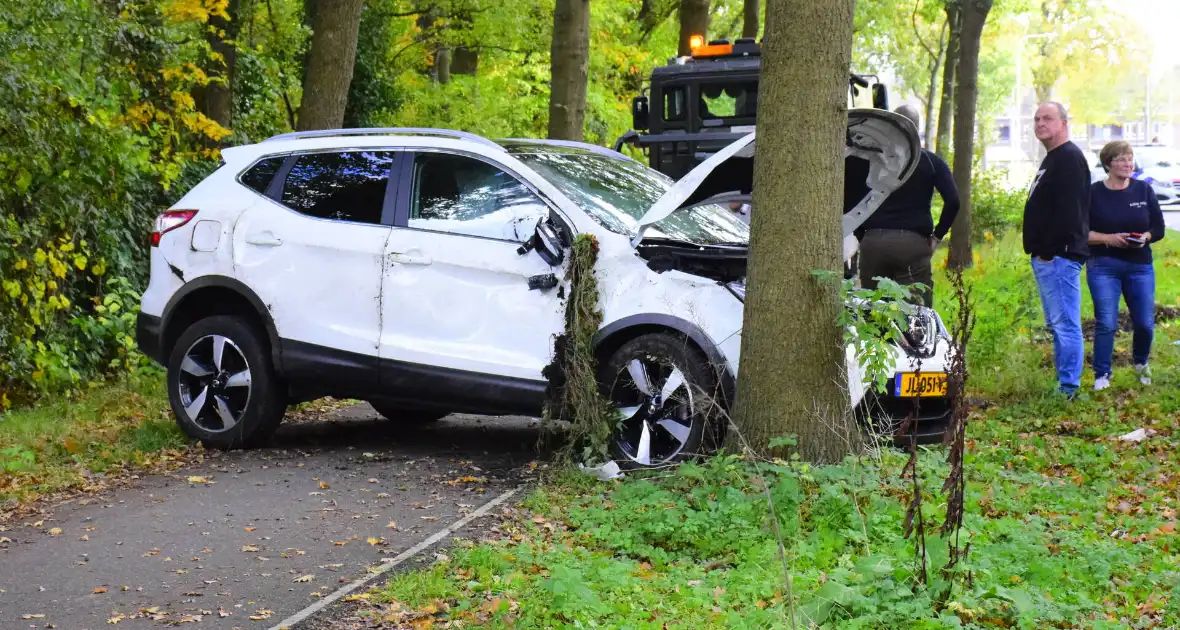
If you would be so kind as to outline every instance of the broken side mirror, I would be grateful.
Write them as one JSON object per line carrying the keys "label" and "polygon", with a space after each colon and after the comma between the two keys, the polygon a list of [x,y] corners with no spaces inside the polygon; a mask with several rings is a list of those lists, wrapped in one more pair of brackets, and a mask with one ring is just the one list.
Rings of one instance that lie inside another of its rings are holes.
{"label": "broken side mirror", "polygon": [[530,251],[535,250],[542,259],[551,266],[560,265],[564,259],[564,249],[561,234],[554,226],[542,218],[538,222],[531,238],[520,246],[516,252],[520,255],[525,255]]}
{"label": "broken side mirror", "polygon": [[632,114],[633,122],[632,127],[636,130],[647,130],[649,127],[649,102],[647,96],[635,96],[632,102]]}
{"label": "broken side mirror", "polygon": [[871,88],[872,94],[873,108],[888,110],[889,108],[887,87],[881,83],[874,83]]}

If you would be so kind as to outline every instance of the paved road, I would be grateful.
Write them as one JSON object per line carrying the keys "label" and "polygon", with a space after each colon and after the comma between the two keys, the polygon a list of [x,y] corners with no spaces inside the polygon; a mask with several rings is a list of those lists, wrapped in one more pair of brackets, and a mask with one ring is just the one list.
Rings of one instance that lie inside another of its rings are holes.
{"label": "paved road", "polygon": [[1165,208],[1163,213],[1165,222],[1169,229],[1180,231],[1180,207],[1174,206],[1170,206]]}
{"label": "paved road", "polygon": [[440,530],[521,481],[520,473],[533,458],[539,424],[531,419],[452,416],[427,429],[412,431],[378,418],[367,405],[332,412],[328,420],[282,427],[274,448],[219,454],[197,467],[143,480],[139,485],[87,503],[65,505],[39,524],[21,524],[2,534],[12,541],[0,547],[0,629],[45,628],[97,630],[116,620],[119,628],[147,628],[187,621],[202,629],[267,628]]}

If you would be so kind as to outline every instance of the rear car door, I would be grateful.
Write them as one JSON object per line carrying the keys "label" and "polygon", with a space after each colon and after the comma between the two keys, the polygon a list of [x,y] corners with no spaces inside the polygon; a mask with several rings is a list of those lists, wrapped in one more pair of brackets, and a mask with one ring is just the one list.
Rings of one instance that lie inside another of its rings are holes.
{"label": "rear car door", "polygon": [[236,276],[256,293],[270,311],[282,345],[283,370],[290,379],[348,385],[346,390],[361,393],[376,388],[382,258],[391,228],[382,216],[392,198],[389,174],[400,154],[390,151],[356,149],[352,150],[311,152],[288,156],[261,198],[243,214],[234,228],[234,260]]}
{"label": "rear car door", "polygon": [[462,408],[469,403],[487,411],[522,412],[538,411],[544,384],[541,371],[551,360],[554,336],[562,330],[562,305],[557,287],[530,288],[530,279],[561,274],[534,251],[520,254],[520,245],[531,238],[539,221],[550,216],[551,209],[541,196],[502,166],[473,155],[435,151],[422,151],[404,156],[394,228],[388,242],[382,304],[384,316],[381,334],[382,390],[389,395],[415,391],[431,397],[446,395]]}

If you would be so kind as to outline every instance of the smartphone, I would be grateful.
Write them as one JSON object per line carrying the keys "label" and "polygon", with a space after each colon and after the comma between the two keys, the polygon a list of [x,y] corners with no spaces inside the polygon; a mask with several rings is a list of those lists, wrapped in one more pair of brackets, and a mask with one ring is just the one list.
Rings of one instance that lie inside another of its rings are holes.
{"label": "smartphone", "polygon": [[1145,244],[1141,233],[1131,233],[1126,240],[1137,244]]}

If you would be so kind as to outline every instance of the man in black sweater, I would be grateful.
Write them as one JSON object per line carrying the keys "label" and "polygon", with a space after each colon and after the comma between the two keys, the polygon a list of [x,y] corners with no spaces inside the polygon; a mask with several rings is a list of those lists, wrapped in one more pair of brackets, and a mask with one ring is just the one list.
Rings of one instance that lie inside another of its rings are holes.
{"label": "man in black sweater", "polygon": [[[933,300],[932,255],[938,243],[948,232],[959,210],[960,201],[949,166],[937,154],[922,150],[917,168],[909,179],[889,196],[875,212],[856,230],[855,235],[860,242],[860,283],[865,288],[877,288],[876,277],[887,277],[903,285],[922,284],[929,288],[920,295],[927,306],[931,306]],[[936,188],[945,203],[936,228],[932,217],[931,200]],[[913,106],[903,105],[895,111],[919,125],[919,114]]]}
{"label": "man in black sweater", "polygon": [[1080,384],[1084,361],[1084,349],[1081,325],[1081,300],[1080,273],[1088,256],[1090,177],[1088,165],[1081,148],[1069,140],[1068,116],[1063,104],[1048,101],[1038,107],[1034,116],[1035,134],[1048,151],[1032,182],[1024,213],[1023,241],[1025,253],[1029,255],[1039,291],[1047,327],[1053,334],[1058,390],[1072,400]]}

